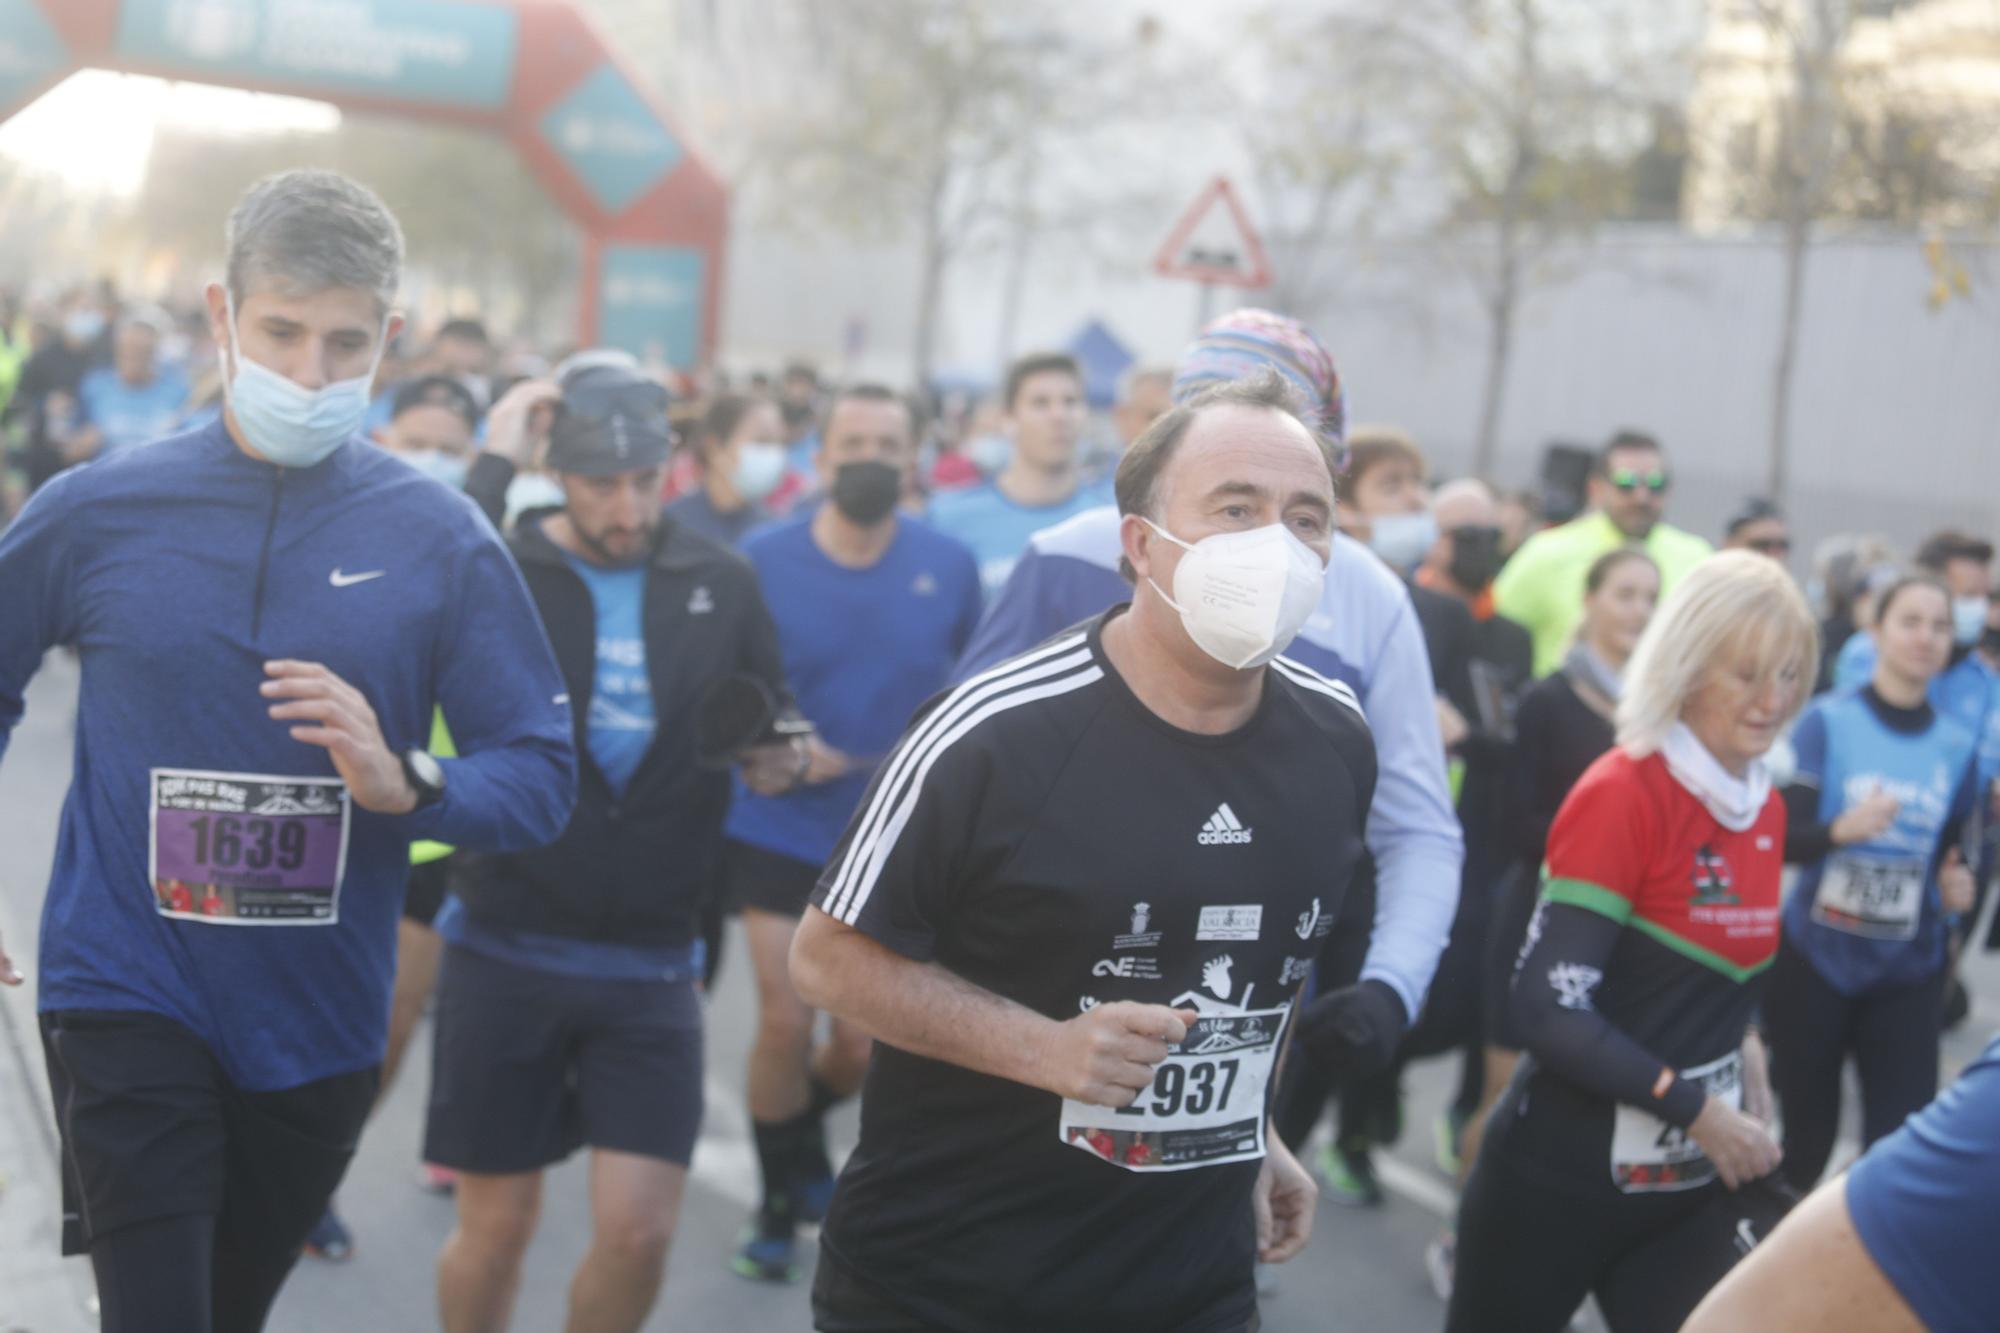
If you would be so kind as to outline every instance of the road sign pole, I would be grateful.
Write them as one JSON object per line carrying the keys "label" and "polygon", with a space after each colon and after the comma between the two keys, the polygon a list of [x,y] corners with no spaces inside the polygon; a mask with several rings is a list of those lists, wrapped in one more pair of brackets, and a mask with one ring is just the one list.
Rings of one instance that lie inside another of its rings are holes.
{"label": "road sign pole", "polygon": [[1196,332],[1198,333],[1208,325],[1214,317],[1215,295],[1217,284],[1209,281],[1198,282],[1198,294]]}

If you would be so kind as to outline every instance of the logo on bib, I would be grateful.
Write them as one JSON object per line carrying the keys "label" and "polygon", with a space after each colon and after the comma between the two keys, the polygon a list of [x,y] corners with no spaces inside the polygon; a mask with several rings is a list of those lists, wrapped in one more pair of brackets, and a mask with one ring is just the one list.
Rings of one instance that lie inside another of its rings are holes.
{"label": "logo on bib", "polygon": [[1733,888],[1733,877],[1726,859],[1706,843],[1696,853],[1692,878],[1693,890],[1692,904],[1698,906],[1734,905],[1741,901]]}
{"label": "logo on bib", "polygon": [[1243,827],[1226,801],[1210,817],[1198,834],[1197,841],[1199,845],[1207,846],[1237,844],[1250,844],[1253,830]]}

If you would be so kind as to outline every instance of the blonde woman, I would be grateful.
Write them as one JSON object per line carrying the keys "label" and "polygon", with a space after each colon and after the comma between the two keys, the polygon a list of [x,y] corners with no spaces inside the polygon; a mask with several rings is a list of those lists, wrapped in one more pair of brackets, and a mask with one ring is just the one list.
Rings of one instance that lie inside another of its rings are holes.
{"label": "blonde woman", "polygon": [[1817,628],[1802,596],[1777,563],[1744,551],[1705,560],[1678,585],[1650,623],[1630,659],[1617,712],[1617,746],[1590,767],[1565,801],[1550,831],[1540,899],[1524,945],[1509,1006],[1526,1056],[1495,1112],[1461,1206],[1456,1277],[1448,1333],[1554,1333],[1593,1292],[1615,1333],[1676,1329],[1735,1256],[1726,1234],[1707,1244],[1723,1194],[1769,1176],[1778,1166],[1762,1047],[1747,1028],[1777,944],[1785,810],[1763,766],[1764,754],[1804,703],[1817,666]]}

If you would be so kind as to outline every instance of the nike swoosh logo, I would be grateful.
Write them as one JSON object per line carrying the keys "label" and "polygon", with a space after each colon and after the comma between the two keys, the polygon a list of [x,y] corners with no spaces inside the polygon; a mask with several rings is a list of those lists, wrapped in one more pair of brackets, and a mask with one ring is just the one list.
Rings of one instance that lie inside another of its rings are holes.
{"label": "nike swoosh logo", "polygon": [[386,569],[347,575],[337,568],[329,575],[329,583],[339,589],[382,577],[387,573]]}

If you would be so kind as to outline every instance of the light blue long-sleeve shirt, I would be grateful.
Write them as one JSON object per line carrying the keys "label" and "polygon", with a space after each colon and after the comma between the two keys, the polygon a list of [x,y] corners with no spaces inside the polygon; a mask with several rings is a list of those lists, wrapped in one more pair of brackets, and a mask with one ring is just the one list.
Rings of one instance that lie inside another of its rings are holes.
{"label": "light blue long-sleeve shirt", "polygon": [[[1464,851],[1461,831],[1449,794],[1427,651],[1406,587],[1364,547],[1337,534],[1321,604],[1285,654],[1324,675],[1344,681],[1359,694],[1377,747],[1379,775],[1365,837],[1376,864],[1378,897],[1373,934],[1361,977],[1383,981],[1396,991],[1412,1017],[1418,1012],[1447,940],[1457,904]],[[955,673],[960,681],[1130,597],[1131,588],[1117,571],[1120,549],[1116,508],[1091,509],[1037,534],[988,608]]]}

